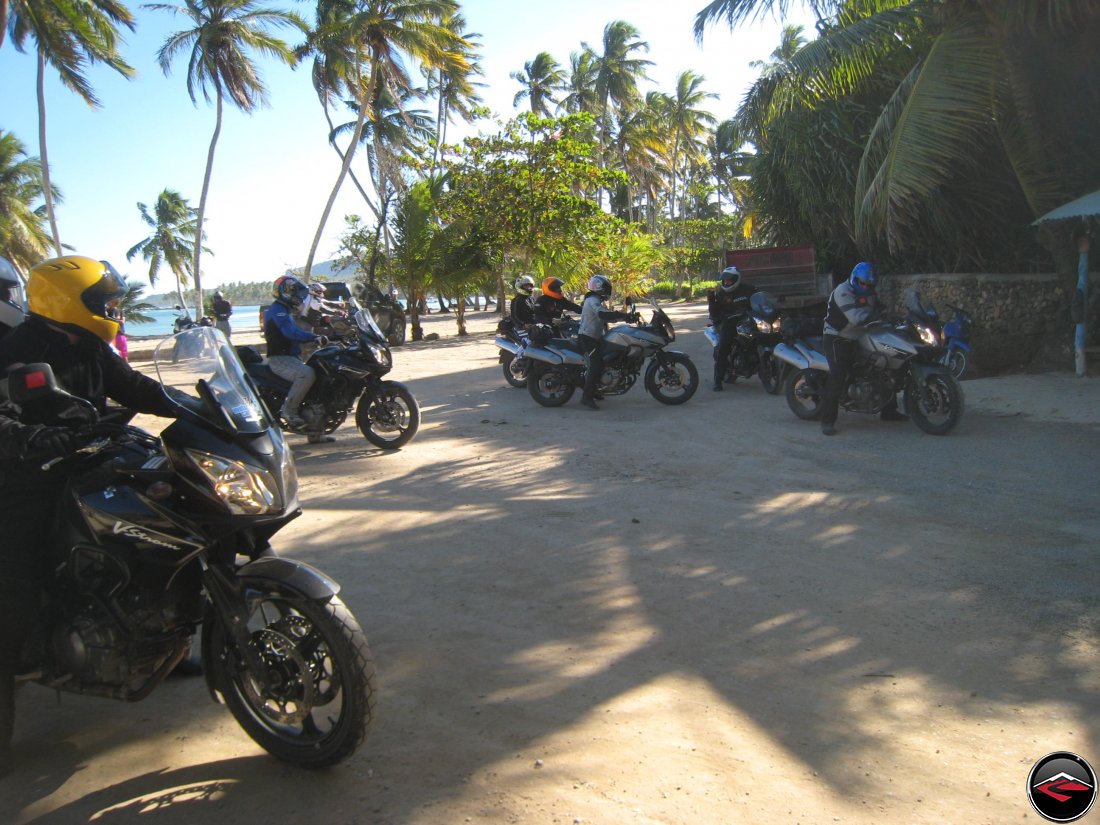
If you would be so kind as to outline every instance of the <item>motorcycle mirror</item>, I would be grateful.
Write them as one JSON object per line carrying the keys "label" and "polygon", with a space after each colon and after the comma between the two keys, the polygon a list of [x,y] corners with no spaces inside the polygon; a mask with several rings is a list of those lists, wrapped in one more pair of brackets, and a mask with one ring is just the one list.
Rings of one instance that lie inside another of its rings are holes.
{"label": "motorcycle mirror", "polygon": [[99,417],[93,404],[85,399],[73,395],[59,386],[49,363],[40,362],[13,367],[7,374],[9,399],[22,409],[24,419],[31,423],[47,423],[57,420],[71,420],[94,421]]}

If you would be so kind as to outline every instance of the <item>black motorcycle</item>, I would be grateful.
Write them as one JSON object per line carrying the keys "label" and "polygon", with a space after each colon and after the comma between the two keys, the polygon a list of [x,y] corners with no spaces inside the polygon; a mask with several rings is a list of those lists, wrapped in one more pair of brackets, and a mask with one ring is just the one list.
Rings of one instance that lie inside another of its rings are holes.
{"label": "black motorcycle", "polygon": [[9,373],[9,393],[28,421],[75,428],[86,445],[71,456],[46,462],[42,470],[66,477],[57,518],[43,535],[43,568],[50,570],[39,615],[26,647],[19,679],[70,692],[132,702],[146,698],[183,659],[196,629],[202,626],[201,664],[212,699],[224,703],[250,737],[274,756],[301,767],[325,767],[346,759],[363,743],[373,720],[376,693],[374,664],[362,629],[338,595],[340,585],[313,567],[273,554],[269,540],[299,513],[295,462],[280,430],[253,391],[229,343],[211,328],[186,330],[191,356],[172,359],[175,341],[166,341],[153,355],[160,380],[179,415],[158,437],[135,427],[99,418],[91,404],[59,389],[48,364],[30,364]]}
{"label": "black motorcycle", "polygon": [[[603,396],[624,394],[635,384],[647,359],[644,381],[647,391],[661,403],[672,405],[685,403],[694,395],[699,385],[698,371],[688,355],[665,349],[675,338],[674,328],[667,314],[653,302],[653,313],[649,324],[640,321],[612,326],[604,336],[604,371],[597,390]],[[555,407],[567,403],[576,389],[584,387],[587,360],[575,339],[555,338],[553,327],[537,323],[530,329],[531,341],[525,352],[530,362],[527,387],[532,398],[542,406]]]}
{"label": "black motorcycle", "polygon": [[[768,394],[778,394],[782,388],[786,373],[785,365],[773,357],[774,347],[782,341],[780,316],[775,297],[765,292],[757,292],[750,297],[750,309],[737,318],[736,325],[737,335],[724,367],[723,381],[734,384],[738,378],[750,378],[757,375]],[[719,330],[713,325],[709,325],[704,332],[712,345],[714,358],[718,358]]]}
{"label": "black motorcycle", "polygon": [[[354,408],[356,426],[366,439],[381,449],[393,450],[408,444],[418,431],[421,419],[420,407],[407,387],[399,382],[381,379],[392,369],[392,354],[384,336],[368,311],[360,310],[354,316],[354,330],[339,341],[316,349],[305,362],[317,373],[317,378],[303,402],[299,414],[305,422],[304,428],[293,429],[286,420],[278,419],[285,430],[300,433],[336,431]],[[254,348],[240,345],[237,349],[247,373],[255,383],[261,397],[274,417],[278,417],[290,386],[289,382],[272,372]]]}

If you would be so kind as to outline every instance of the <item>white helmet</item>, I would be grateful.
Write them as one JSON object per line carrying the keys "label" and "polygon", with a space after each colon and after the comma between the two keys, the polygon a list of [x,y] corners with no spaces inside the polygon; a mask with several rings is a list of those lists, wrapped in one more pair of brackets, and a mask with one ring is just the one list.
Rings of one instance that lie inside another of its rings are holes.
{"label": "white helmet", "polygon": [[734,266],[730,266],[723,270],[720,277],[720,288],[725,292],[731,292],[737,288],[741,279],[740,271]]}
{"label": "white helmet", "polygon": [[514,284],[516,291],[525,295],[530,295],[534,289],[535,285],[534,279],[528,275],[523,275],[516,280]]}
{"label": "white helmet", "polygon": [[587,291],[598,294],[605,300],[611,299],[612,293],[612,285],[609,279],[601,275],[592,275],[587,283]]}

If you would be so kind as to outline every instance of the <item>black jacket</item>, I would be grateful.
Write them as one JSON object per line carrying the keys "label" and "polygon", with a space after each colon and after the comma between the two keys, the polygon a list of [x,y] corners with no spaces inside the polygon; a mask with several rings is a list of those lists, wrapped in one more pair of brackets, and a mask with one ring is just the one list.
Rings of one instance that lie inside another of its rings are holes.
{"label": "black jacket", "polygon": [[214,315],[217,320],[226,321],[233,313],[232,305],[228,300],[224,299],[217,299],[212,302],[212,308]]}
{"label": "black jacket", "polygon": [[733,291],[726,292],[719,288],[708,291],[708,312],[711,320],[717,325],[728,318],[748,312],[750,308],[750,298],[757,290],[754,285],[742,281]]}
{"label": "black jacket", "polygon": [[531,296],[522,293],[518,293],[512,298],[510,310],[510,316],[515,323],[524,327],[535,322],[533,310],[533,305]]}
{"label": "black jacket", "polygon": [[580,313],[583,307],[565,298],[557,298],[543,293],[534,302],[534,322],[548,324],[560,318],[565,310]]}
{"label": "black jacket", "polygon": [[[27,320],[0,340],[0,376],[12,365],[46,362],[50,365],[60,386],[72,394],[90,401],[100,413],[105,412],[108,397],[134,411],[170,417],[175,415],[174,408],[158,382],[134,370],[101,340],[88,338],[74,345],[66,334],[53,328],[37,316],[29,316]],[[24,464],[25,450],[30,439],[42,426],[21,421],[21,409],[8,401],[0,405],[0,461],[13,462],[12,470]],[[19,474],[3,474],[11,479]]]}

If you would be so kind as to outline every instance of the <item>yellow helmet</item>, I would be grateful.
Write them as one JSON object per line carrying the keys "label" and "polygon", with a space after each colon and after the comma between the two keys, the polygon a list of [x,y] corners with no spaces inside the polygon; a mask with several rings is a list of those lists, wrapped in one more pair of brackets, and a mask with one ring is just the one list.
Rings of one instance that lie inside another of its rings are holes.
{"label": "yellow helmet", "polygon": [[125,292],[125,280],[108,262],[75,255],[45,260],[30,270],[25,287],[28,312],[75,332],[86,331],[108,343],[113,341],[119,330],[120,315],[116,305]]}

